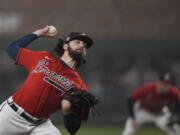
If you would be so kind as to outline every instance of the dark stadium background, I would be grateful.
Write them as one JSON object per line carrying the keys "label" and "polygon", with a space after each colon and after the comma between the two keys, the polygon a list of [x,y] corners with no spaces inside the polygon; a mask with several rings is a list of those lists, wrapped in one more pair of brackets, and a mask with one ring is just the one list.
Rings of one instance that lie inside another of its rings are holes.
{"label": "dark stadium background", "polygon": [[[0,103],[11,95],[15,90],[21,86],[27,74],[24,69],[13,65],[14,62],[8,57],[4,50],[7,44],[14,39],[18,37],[31,32],[46,25],[54,25],[59,30],[58,37],[51,39],[39,39],[32,44],[29,48],[36,50],[48,50],[54,53],[53,49],[58,38],[63,36],[72,31],[81,31],[89,34],[94,40],[94,46],[88,51],[88,60],[87,64],[80,68],[80,72],[88,86],[91,92],[95,94],[99,97],[100,101],[95,113],[86,124],[90,126],[98,125],[99,126],[106,126],[110,125],[115,127],[118,134],[123,127],[127,114],[126,99],[136,87],[144,83],[156,81],[158,71],[167,71],[173,74],[173,83],[180,88],[180,13],[179,7],[180,1],[176,0],[153,0],[149,1],[113,0],[90,0],[92,1],[80,0],[75,1],[69,0],[45,0],[33,0],[29,1],[21,0],[2,0],[0,6]],[[59,111],[52,118],[55,123],[62,126],[62,118]]]}

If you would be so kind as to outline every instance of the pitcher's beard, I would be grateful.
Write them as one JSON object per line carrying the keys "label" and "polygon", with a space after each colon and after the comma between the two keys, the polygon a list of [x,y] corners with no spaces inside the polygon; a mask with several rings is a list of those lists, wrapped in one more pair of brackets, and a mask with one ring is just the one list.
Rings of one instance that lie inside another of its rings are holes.
{"label": "pitcher's beard", "polygon": [[69,54],[71,58],[75,61],[75,63],[74,67],[77,68],[81,66],[81,65],[86,63],[86,59],[84,55],[83,57],[83,54],[79,52],[72,50],[72,48],[68,47]]}

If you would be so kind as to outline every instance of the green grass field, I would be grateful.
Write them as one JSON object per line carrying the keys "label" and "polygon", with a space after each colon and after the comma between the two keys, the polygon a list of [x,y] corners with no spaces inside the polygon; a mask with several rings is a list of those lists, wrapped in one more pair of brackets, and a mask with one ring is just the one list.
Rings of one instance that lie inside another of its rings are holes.
{"label": "green grass field", "polygon": [[[122,129],[122,128],[115,126],[82,126],[81,128],[76,135],[121,135]],[[145,127],[147,128],[142,128],[135,134],[138,135],[167,135],[164,132],[156,128],[152,127]],[[61,130],[62,135],[69,135],[67,131],[63,128],[65,127],[60,127],[60,132]]]}

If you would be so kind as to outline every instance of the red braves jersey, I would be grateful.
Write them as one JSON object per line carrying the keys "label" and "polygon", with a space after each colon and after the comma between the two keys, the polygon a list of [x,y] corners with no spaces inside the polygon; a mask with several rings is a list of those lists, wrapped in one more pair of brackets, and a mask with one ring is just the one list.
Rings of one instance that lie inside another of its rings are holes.
{"label": "red braves jersey", "polygon": [[65,91],[69,90],[73,87],[80,89],[88,90],[86,86],[80,78],[79,74],[75,71],[67,66],[64,62],[57,58],[53,56],[49,53],[45,51],[34,51],[23,48],[21,48],[19,52],[16,60],[16,64],[23,66],[28,70],[28,74],[27,78],[22,87],[15,92],[13,96],[13,98],[14,102],[20,106],[28,113],[35,117],[40,118],[49,118],[50,115],[55,112],[61,109],[61,98],[64,92]]}
{"label": "red braves jersey", "polygon": [[156,113],[160,112],[163,107],[168,104],[172,102],[180,103],[179,94],[180,94],[179,90],[175,87],[174,86],[170,87],[170,88],[167,93],[162,94],[158,93],[157,92],[156,85],[155,83],[153,84],[147,84],[142,86],[135,91],[132,95],[133,99],[136,101],[140,101],[140,103],[141,107],[152,112]]}

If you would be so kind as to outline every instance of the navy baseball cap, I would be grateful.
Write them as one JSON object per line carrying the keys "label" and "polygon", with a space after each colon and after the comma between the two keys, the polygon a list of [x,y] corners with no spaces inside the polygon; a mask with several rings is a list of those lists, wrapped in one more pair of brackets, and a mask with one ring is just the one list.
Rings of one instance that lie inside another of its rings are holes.
{"label": "navy baseball cap", "polygon": [[66,36],[65,35],[64,43],[68,43],[68,42],[76,39],[84,41],[87,45],[86,49],[87,48],[90,48],[93,44],[93,40],[88,36],[84,33],[78,32],[71,32],[71,33]]}
{"label": "navy baseball cap", "polygon": [[159,73],[159,80],[166,83],[171,83],[172,82],[172,78],[170,73],[168,72],[164,72],[166,73]]}

